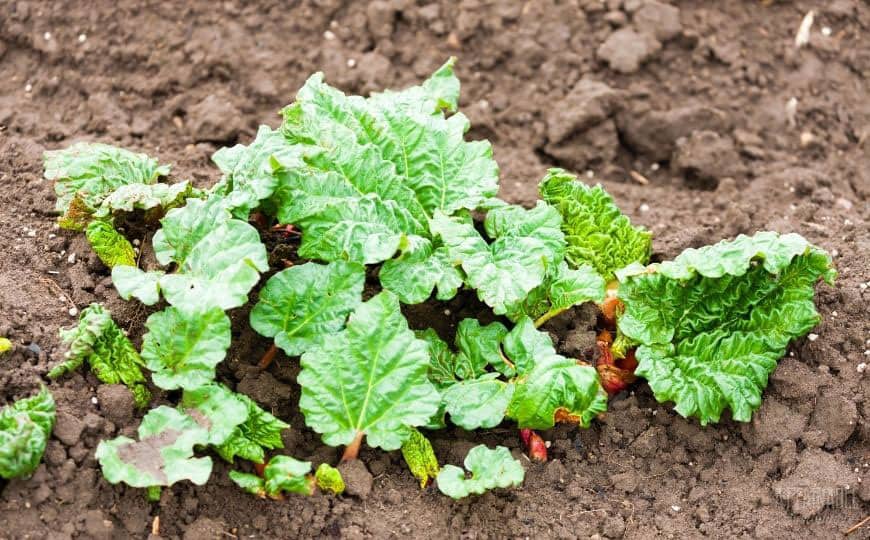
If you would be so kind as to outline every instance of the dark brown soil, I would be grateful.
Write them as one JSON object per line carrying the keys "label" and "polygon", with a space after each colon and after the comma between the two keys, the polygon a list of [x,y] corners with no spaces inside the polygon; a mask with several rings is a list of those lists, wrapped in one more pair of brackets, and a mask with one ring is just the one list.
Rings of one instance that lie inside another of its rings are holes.
{"label": "dark brown soil", "polygon": [[[544,465],[528,463],[524,487],[454,503],[432,488],[421,491],[396,453],[362,450],[366,471],[353,471],[356,496],[295,498],[282,503],[254,499],[232,486],[220,461],[206,487],[179,484],[165,491],[158,505],[147,503],[141,491],[108,485],[92,457],[98,440],[134,430],[141,416],[123,392],[82,373],[49,385],[59,404],[58,426],[35,476],[0,486],[0,538],[145,538],[159,515],[159,535],[170,538],[408,537],[649,538],[832,538],[870,511],[870,372],[860,372],[870,347],[870,232],[870,111],[868,99],[870,8],[859,0],[805,1],[675,2],[675,8],[642,0],[433,1],[389,0],[368,3],[333,0],[254,2],[118,2],[6,2],[0,12],[0,335],[14,340],[16,349],[0,359],[0,405],[34,392],[61,354],[56,330],[75,321],[68,310],[104,301],[133,338],[141,337],[146,308],[119,300],[103,267],[80,236],[61,232],[54,225],[52,185],[42,179],[41,153],[79,139],[99,140],[145,151],[175,165],[174,173],[206,187],[219,176],[207,158],[218,146],[251,139],[258,123],[277,124],[276,112],[314,70],[347,91],[364,92],[418,82],[451,55],[459,56],[464,110],[473,123],[472,137],[493,140],[505,198],[530,203],[546,167],[558,164],[602,181],[626,213],[655,232],[655,258],[670,258],[685,248],[760,229],[797,232],[834,253],[840,276],[836,287],[820,286],[817,299],[825,321],[808,338],[796,341],[772,377],[763,407],[746,426],[728,420],[705,429],[655,402],[645,384],[613,402],[605,418],[586,431],[563,427],[544,433],[553,459]],[[317,462],[335,462],[338,454],[307,430],[297,409],[296,364],[283,356],[263,375],[251,368],[269,344],[248,328],[244,309],[234,312],[234,346],[220,376],[295,426],[285,436],[287,454]],[[459,463],[474,443],[520,447],[516,431],[507,426],[474,434],[451,429],[433,436],[441,463]],[[818,8],[809,46],[795,50],[794,35],[806,11]],[[422,310],[413,323],[449,326],[440,313]],[[868,538],[868,526],[849,537]]]}

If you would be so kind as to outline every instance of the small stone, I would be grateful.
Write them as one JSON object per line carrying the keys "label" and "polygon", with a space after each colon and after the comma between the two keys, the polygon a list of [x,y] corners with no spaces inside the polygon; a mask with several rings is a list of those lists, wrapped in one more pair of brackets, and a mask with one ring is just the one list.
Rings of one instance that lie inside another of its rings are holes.
{"label": "small stone", "polygon": [[132,393],[126,386],[118,384],[102,384],[97,389],[98,403],[104,416],[117,425],[121,426],[129,424],[132,419],[134,408],[134,398]]}
{"label": "small stone", "polygon": [[373,478],[363,462],[357,459],[353,459],[342,463],[337,467],[345,482],[347,494],[365,500],[372,490]]}
{"label": "small stone", "polygon": [[682,27],[680,19],[680,10],[674,6],[653,0],[644,3],[642,7],[633,14],[633,20],[636,27],[642,32],[649,32],[658,40],[663,42],[671,39],[679,35],[682,31]]}
{"label": "small stone", "polygon": [[78,442],[85,427],[82,421],[75,417],[65,412],[59,412],[57,416],[56,424],[53,431],[53,435],[59,440],[68,446],[73,446]]}
{"label": "small stone", "polygon": [[636,72],[644,62],[650,58],[661,49],[661,44],[650,34],[640,34],[631,28],[623,28],[612,33],[599,47],[597,51],[598,57],[607,62],[611,69],[618,72],[628,74]]}

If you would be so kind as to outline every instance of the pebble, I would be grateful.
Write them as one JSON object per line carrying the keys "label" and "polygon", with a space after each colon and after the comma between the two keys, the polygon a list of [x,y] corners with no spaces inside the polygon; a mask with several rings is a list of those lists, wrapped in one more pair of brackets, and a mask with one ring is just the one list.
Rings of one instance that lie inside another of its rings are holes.
{"label": "pebble", "polygon": [[809,333],[807,337],[809,341],[813,342],[814,341],[818,339],[818,334],[813,333]]}
{"label": "pebble", "polygon": [[67,260],[69,264],[75,264],[76,260],[76,255],[75,253],[71,253],[68,257]]}
{"label": "pebble", "polygon": [[78,313],[78,309],[75,307],[71,307],[68,311],[69,315],[72,316],[76,316]]}
{"label": "pebble", "polygon": [[78,40],[80,43],[84,43],[85,42],[87,38],[86,34],[82,34],[84,33],[80,34],[79,33]]}

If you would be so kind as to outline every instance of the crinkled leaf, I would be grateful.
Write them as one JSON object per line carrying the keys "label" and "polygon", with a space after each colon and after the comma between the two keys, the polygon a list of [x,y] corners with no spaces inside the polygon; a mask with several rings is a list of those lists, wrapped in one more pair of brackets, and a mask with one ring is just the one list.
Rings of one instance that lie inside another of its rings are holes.
{"label": "crinkled leaf", "polygon": [[248,493],[262,498],[266,498],[265,484],[265,480],[256,474],[246,473],[234,470],[232,470],[227,474],[235,484]]}
{"label": "crinkled leaf", "polygon": [[365,280],[365,272],[362,266],[354,263],[334,262],[327,265],[308,263],[283,270],[270,278],[259,294],[259,301],[251,311],[250,320],[251,326],[262,335],[269,337],[290,356],[300,355],[315,346],[321,344],[343,328],[348,315],[362,302],[362,293]]}
{"label": "crinkled leaf", "polygon": [[158,177],[169,174],[170,166],[162,166],[154,159],[143,154],[100,143],[78,142],[65,149],[44,152],[45,178],[55,181],[55,191],[57,195],[57,210],[65,214],[76,193],[88,207],[96,208],[106,196],[119,187],[130,184],[153,184]]}
{"label": "crinkled leaf", "polygon": [[265,459],[265,449],[283,448],[283,442],[281,438],[281,432],[290,426],[259,407],[254,401],[243,394],[234,394],[235,398],[239,399],[247,406],[247,418],[231,434],[226,441],[215,448],[216,452],[227,461],[231,463],[236,456],[258,463],[263,463]]}
{"label": "crinkled leaf", "polygon": [[607,396],[600,384],[596,370],[592,366],[578,364],[575,360],[557,355],[548,335],[535,329],[531,319],[525,318],[520,320],[505,340],[505,352],[515,363],[519,375],[516,380],[516,387],[507,411],[508,416],[517,421],[520,428],[546,429],[553,428],[558,414],[562,420],[575,422],[586,428],[597,414],[606,410]]}
{"label": "crinkled leaf", "polygon": [[302,388],[300,403],[307,425],[322,435],[325,443],[333,446],[350,444],[359,432],[366,435],[369,446],[390,450],[399,449],[410,433],[409,426],[424,425],[437,411],[440,399],[437,391],[427,378],[429,359],[427,343],[415,338],[400,310],[398,298],[388,291],[384,291],[358,307],[349,320],[345,329],[320,346],[305,353],[300,360],[303,368],[297,379]]}
{"label": "crinkled leaf", "polygon": [[177,272],[161,276],[159,285],[168,303],[188,311],[218,307],[225,310],[241,306],[247,302],[247,294],[259,280],[259,273],[268,270],[267,254],[256,229],[247,223],[229,217],[228,212],[221,207],[218,198],[213,197],[205,201],[192,199],[182,208],[171,210],[162,221],[163,227],[155,235],[153,241],[156,256],[162,264],[178,263]]}
{"label": "crinkled leaf", "polygon": [[325,492],[329,492],[335,495],[341,495],[345,490],[346,486],[339,470],[326,463],[321,463],[316,470],[315,475],[316,484],[319,489]]}
{"label": "crinkled leaf", "polygon": [[450,414],[451,422],[469,431],[480,428],[491,428],[500,424],[503,420],[515,390],[515,384],[498,379],[498,373],[490,373],[475,379],[462,381],[455,384],[446,389],[443,394],[443,399],[446,405],[446,412]]}
{"label": "crinkled leaf", "polygon": [[477,231],[468,216],[448,217],[438,212],[430,222],[431,231],[440,236],[453,262],[461,265],[466,274],[466,282],[477,291],[479,298],[493,308],[496,314],[505,314],[511,305],[521,301],[536,287],[543,283],[548,267],[559,263],[563,256],[558,240],[561,236],[558,226],[559,215],[553,209],[539,203],[534,210],[528,210],[506,207],[491,210],[487,218],[487,229],[500,235],[489,245]]}
{"label": "crinkled leaf", "polygon": [[510,372],[510,366],[506,363],[499,346],[503,338],[507,335],[508,331],[501,323],[496,322],[483,326],[475,319],[463,319],[458,326],[455,341],[458,352],[456,360],[455,373],[460,379],[472,379],[482,374],[488,365],[492,365],[502,373]]}
{"label": "crinkled leaf", "polygon": [[164,273],[157,271],[145,272],[134,266],[118,264],[112,268],[112,281],[119,294],[122,299],[127,300],[134,297],[144,304],[149,306],[157,303],[160,298],[160,293],[159,282]]}
{"label": "crinkled leaf", "polygon": [[451,465],[447,465],[443,467],[437,477],[437,482],[439,490],[446,495],[454,499],[460,499],[473,494],[482,494],[491,489],[513,487],[521,485],[524,479],[524,470],[521,464],[511,456],[510,451],[506,448],[499,446],[494,449],[490,449],[483,445],[479,445],[470,450],[464,461],[465,468],[471,473],[471,478],[467,477],[464,469]]}
{"label": "crinkled leaf", "polygon": [[632,274],[627,271],[617,293],[627,308],[619,320],[619,328],[627,337],[640,343],[636,353],[639,365],[635,373],[646,378],[658,401],[674,401],[680,415],[698,417],[703,425],[718,421],[723,410],[729,407],[735,420],[747,422],[761,403],[761,395],[770,374],[785,351],[789,341],[808,332],[820,319],[813,303],[814,284],[822,277],[831,282],[835,275],[829,256],[798,235],[760,232],[698,249],[688,249],[675,259]]}
{"label": "crinkled leaf", "polygon": [[148,369],[153,372],[152,378],[155,385],[168,390],[180,388],[191,390],[206,384],[215,378],[215,366],[223,360],[231,340],[231,327],[230,320],[222,310],[216,307],[205,311],[188,312],[171,306],[164,310],[153,314],[146,321],[147,332],[143,338],[142,355]]}
{"label": "crinkled leaf", "polygon": [[43,387],[39,394],[30,398],[22,399],[0,410],[0,477],[8,479],[27,476],[33,473],[38,466],[43,455],[55,421],[55,402],[47,389]]}
{"label": "crinkled leaf", "polygon": [[136,262],[136,255],[132,245],[125,237],[116,230],[110,221],[94,220],[89,223],[86,228],[86,236],[94,251],[105,265],[110,268],[120,265],[135,266]]}
{"label": "crinkled leaf", "polygon": [[288,456],[274,456],[264,468],[265,489],[268,496],[277,496],[285,492],[306,495],[310,495],[313,490],[312,479],[307,476],[311,469],[311,463],[299,461]]}
{"label": "crinkled leaf", "polygon": [[589,264],[573,269],[564,261],[549,272],[543,284],[535,289],[521,302],[509,307],[507,316],[513,320],[526,316],[535,319],[536,325],[540,326],[551,318],[574,306],[587,302],[603,302],[605,294],[605,281]]}
{"label": "crinkled leaf", "polygon": [[565,257],[574,268],[590,263],[606,281],[612,280],[616,270],[635,262],[644,264],[648,262],[651,250],[651,233],[642,227],[632,227],[630,221],[615,205],[612,198],[600,185],[593,187],[587,186],[562,169],[550,169],[540,184],[541,195],[544,200],[558,209],[563,218],[562,227],[567,243]]}
{"label": "crinkled leaf", "polygon": [[248,408],[246,403],[233,392],[221,384],[209,383],[193,389],[184,391],[180,408],[200,425],[208,431],[208,443],[212,445],[219,445],[223,443],[231,436],[238,426],[245,422],[248,416]]}
{"label": "crinkled leaf", "polygon": [[225,195],[223,199],[224,207],[230,210],[235,217],[246,221],[251,211],[259,206],[261,201],[270,197],[278,185],[278,180],[274,173],[273,160],[287,159],[299,153],[299,149],[288,141],[280,131],[274,131],[267,126],[260,126],[255,139],[247,146],[239,144],[218,150],[212,157],[212,161],[221,169],[225,176]]}
{"label": "crinkled leaf", "polygon": [[60,228],[67,230],[80,231],[84,231],[88,223],[93,219],[94,215],[95,209],[89,206],[82,195],[76,193],[69,202],[66,210],[62,216],[58,218],[58,224]]}
{"label": "crinkled leaf", "polygon": [[208,432],[191,417],[171,407],[161,406],[148,412],[138,430],[139,442],[123,436],[112,440],[100,442],[96,454],[106,479],[113,484],[123,482],[133,487],[169,486],[181,480],[188,480],[198,485],[204,484],[210,475],[212,466],[211,457],[197,458],[193,457],[194,446],[208,444]]}
{"label": "crinkled leaf", "polygon": [[168,210],[182,205],[188,197],[202,197],[202,192],[194,187],[186,180],[175,184],[158,183],[154,184],[131,184],[120,186],[103,199],[102,203],[95,212],[96,217],[109,217],[115,212],[132,212],[136,210],[151,210],[157,208]]}
{"label": "crinkled leaf", "polygon": [[453,384],[457,381],[455,374],[455,355],[447,343],[443,341],[433,329],[429,328],[424,331],[420,331],[416,332],[416,337],[427,342],[427,347],[429,354],[429,363],[428,378],[440,391]]}
{"label": "crinkled leaf", "polygon": [[99,380],[108,384],[125,384],[133,393],[137,406],[144,407],[150,400],[150,394],[144,384],[145,378],[141,371],[143,361],[128,338],[112,319],[111,313],[98,303],[94,303],[81,311],[78,325],[68,330],[60,330],[60,338],[69,348],[65,361],[52,369],[48,374],[49,378],[56,378],[77,369],[86,361]]}
{"label": "crinkled leaf", "polygon": [[419,431],[412,428],[409,438],[404,442],[401,448],[403,457],[411,472],[414,476],[420,482],[421,488],[425,488],[429,481],[437,476],[440,469],[438,462],[431,444],[427,438]]}
{"label": "crinkled leaf", "polygon": [[434,248],[430,240],[414,236],[414,241],[406,248],[398,258],[388,260],[382,266],[379,272],[379,277],[383,287],[392,291],[406,304],[416,304],[424,301],[431,296],[433,289],[437,288],[436,298],[443,301],[453,298],[463,283],[463,276],[460,270],[453,264],[445,247],[441,246]]}

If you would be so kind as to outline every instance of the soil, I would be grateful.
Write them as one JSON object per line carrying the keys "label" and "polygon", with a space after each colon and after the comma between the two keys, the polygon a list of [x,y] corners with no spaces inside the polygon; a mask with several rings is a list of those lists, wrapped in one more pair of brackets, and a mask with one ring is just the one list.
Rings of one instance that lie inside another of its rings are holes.
{"label": "soil", "polygon": [[[309,74],[322,69],[331,84],[360,93],[418,82],[454,54],[463,84],[462,108],[473,124],[470,137],[491,139],[502,171],[502,195],[513,202],[530,203],[546,167],[560,165],[602,182],[632,219],[654,231],[654,259],[670,258],[682,250],[761,229],[797,232],[833,253],[840,275],[835,287],[820,285],[816,296],[824,321],[806,338],[795,341],[771,378],[763,406],[750,424],[724,421],[708,428],[676,415],[669,404],[657,404],[642,382],[611,402],[610,411],[587,431],[565,426],[541,434],[552,444],[547,464],[528,463],[524,487],[454,502],[432,488],[421,490],[397,452],[361,451],[362,466],[352,471],[354,495],[294,497],[282,503],[252,498],[232,485],[219,458],[210,482],[199,488],[183,482],[164,491],[159,503],[148,503],[141,492],[103,481],[93,455],[98,440],[134,431],[141,417],[124,389],[101,384],[90,374],[76,374],[49,385],[59,405],[58,424],[39,470],[30,478],[0,485],[0,538],[146,538],[158,516],[161,538],[413,537],[438,538],[524,537],[545,538],[833,538],[870,511],[870,372],[862,371],[870,346],[870,228],[870,103],[868,99],[870,7],[861,0],[663,3],[643,0],[432,1],[154,2],[115,1],[7,2],[0,16],[0,334],[15,342],[15,351],[0,358],[0,405],[33,393],[63,353],[56,331],[75,322],[70,310],[103,301],[137,343],[149,310],[120,300],[83,237],[56,229],[52,185],[42,179],[41,153],[85,138],[142,150],[174,165],[174,175],[208,187],[219,177],[208,156],[219,146],[251,140],[259,123],[278,124],[277,114]],[[285,435],[286,453],[315,462],[337,462],[338,450],[323,446],[296,410],[298,363],[280,355],[269,371],[260,374],[253,366],[270,344],[247,327],[247,309],[232,312],[234,344],[219,376],[294,425]],[[458,464],[475,443],[498,444],[520,451],[517,431],[508,425],[473,433],[452,429],[432,435],[440,462]],[[424,305],[411,313],[412,323],[449,332],[453,321]],[[808,10],[817,9],[808,45],[796,50],[794,35]],[[178,396],[157,393],[155,403],[169,403]],[[572,336],[570,347],[582,347],[583,336]],[[867,526],[849,538],[870,537]]]}

